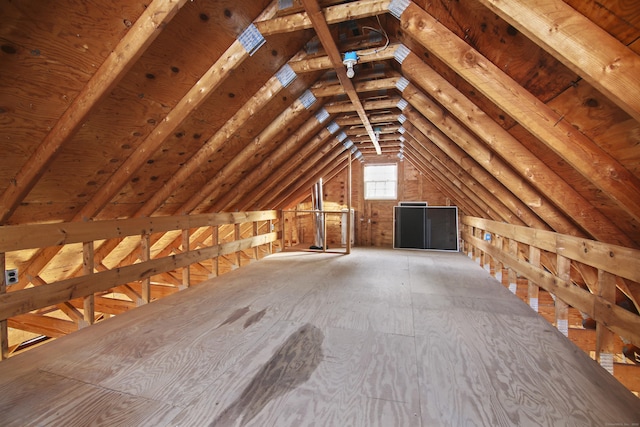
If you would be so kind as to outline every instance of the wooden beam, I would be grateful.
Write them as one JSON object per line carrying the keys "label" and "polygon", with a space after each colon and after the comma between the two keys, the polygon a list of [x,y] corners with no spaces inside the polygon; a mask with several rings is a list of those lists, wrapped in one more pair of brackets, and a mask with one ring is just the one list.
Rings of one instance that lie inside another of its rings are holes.
{"label": "wooden beam", "polygon": [[[448,156],[432,142],[427,143],[428,139],[417,129],[410,123],[405,123],[407,130],[407,136],[408,146],[418,151],[432,167],[439,171],[440,175],[448,182],[459,182],[458,186],[463,192],[462,198],[474,200],[476,205],[482,208],[482,212],[489,215],[491,219],[514,222],[524,225],[524,222],[514,215],[497,196],[477,183],[468,172],[454,162],[447,162]],[[454,201],[458,202],[458,197]]]}
{"label": "wooden beam", "polygon": [[[232,184],[240,180],[248,164],[254,164],[260,159],[256,156],[265,156],[273,146],[269,143],[282,133],[282,129],[286,128],[287,123],[307,112],[307,107],[298,99],[283,111],[257,136],[244,147],[241,152],[219,170],[214,177],[209,179],[205,185],[185,203],[178,209],[178,214],[200,213],[205,209],[201,207],[199,212],[196,208],[203,203],[214,200],[220,195],[232,190]],[[312,106],[318,109],[318,104]]]}
{"label": "wooden beam", "polygon": [[[363,0],[359,1],[354,1],[344,4],[327,7],[324,11],[324,18],[329,25],[334,24],[350,20],[354,20],[387,13],[390,0]],[[293,32],[313,28],[313,23],[307,12],[300,12],[263,21],[256,23],[257,28],[265,36],[277,34]]]}
{"label": "wooden beam", "polygon": [[[571,283],[569,273],[570,259],[558,254],[558,275],[556,276],[543,269],[537,268],[513,255],[501,252],[490,244],[469,234],[463,232],[463,238],[482,250],[490,253],[493,257],[501,260],[505,265],[526,277],[530,277],[542,288],[556,296],[557,328],[563,330],[567,324],[566,308],[567,304],[590,315],[597,321],[605,321],[611,330],[635,344],[640,344],[640,316],[625,309],[612,304]],[[495,223],[489,226],[480,226],[486,230],[495,231],[493,225],[523,230],[525,228]],[[470,225],[486,223],[486,221],[464,217],[463,222]],[[524,230],[523,233],[540,232],[535,235],[550,233],[537,230]],[[599,313],[601,318],[594,317],[594,313]]]}
{"label": "wooden beam", "polygon": [[[214,92],[233,71],[251,55],[237,38],[228,49],[224,52],[155,128],[105,183],[76,216],[76,220],[92,217],[101,210],[126,183],[131,179],[131,175],[135,173],[161,145],[167,136],[173,134],[177,127]],[[255,22],[271,18],[277,13],[277,1],[274,0],[260,15]]]}
{"label": "wooden beam", "polygon": [[[403,96],[415,110],[419,112],[472,158],[529,207],[549,226],[555,230],[567,234],[582,234],[566,216],[550,203],[546,202],[544,195],[534,189],[502,159],[494,153],[473,134],[456,121],[434,102],[410,83],[403,92]],[[413,118],[411,110],[406,110],[405,114],[411,122]],[[490,192],[494,188],[488,188]]]}
{"label": "wooden beam", "polygon": [[186,0],[153,0],[144,11],[85,85],[20,170],[16,175],[0,198],[0,224],[5,223],[20,203],[41,177],[64,143],[75,134],[92,110],[119,82],[186,2]]}
{"label": "wooden beam", "polygon": [[365,110],[359,98],[355,88],[351,80],[346,73],[346,69],[342,62],[342,57],[334,40],[324,16],[316,0],[301,0],[303,5],[314,28],[334,67],[339,81],[355,108],[378,154],[380,154],[380,147],[378,143],[377,138],[370,123]]}
{"label": "wooden beam", "polygon": [[640,88],[637,78],[640,74],[640,56],[593,22],[561,0],[538,0],[534,3],[524,0],[479,0],[486,6],[588,82],[633,117],[636,121],[640,121]]}
{"label": "wooden beam", "polygon": [[[388,78],[383,78],[375,80],[356,82],[354,85],[357,92],[373,92],[381,90],[396,89],[399,77],[390,77]],[[345,93],[344,88],[339,84],[328,84],[321,82],[319,82],[310,89],[316,98],[333,97],[337,95],[341,95]]]}
{"label": "wooden beam", "polygon": [[[387,110],[396,109],[401,97],[393,96],[385,99],[375,100],[364,100],[362,103],[365,110]],[[325,108],[330,114],[334,114],[355,111],[353,104],[349,102],[335,102],[331,103],[325,104]]]}
{"label": "wooden beam", "polygon": [[466,198],[460,194],[461,193],[451,187],[451,183],[446,181],[439,175],[430,169],[424,161],[423,159],[419,159],[419,155],[415,152],[406,152],[405,158],[427,179],[443,194],[452,200],[455,200],[458,206],[465,211],[474,215],[482,216],[483,212],[476,204],[473,200]]}
{"label": "wooden beam", "polygon": [[[94,294],[84,296],[83,303],[83,322],[78,322],[78,328],[94,324],[95,318],[95,299]],[[90,275],[94,273],[94,241],[83,242],[83,271],[84,275]]]}
{"label": "wooden beam", "polygon": [[634,176],[615,159],[574,127],[559,114],[544,104],[463,40],[459,38],[432,16],[413,2],[409,2],[408,6],[401,15],[401,24],[402,32],[420,43],[509,115],[574,168],[637,221],[640,222],[640,179]]}
{"label": "wooden beam", "polygon": [[447,108],[449,112],[474,133],[499,156],[508,161],[520,176],[568,215],[595,239],[631,247],[637,246],[635,242],[622,231],[606,216],[597,209],[570,185],[524,146],[518,140],[481,110],[461,92],[425,63],[415,53],[411,53],[402,61],[402,69],[407,78],[423,89],[434,99]]}
{"label": "wooden beam", "polygon": [[245,203],[240,207],[240,211],[254,206],[269,206],[266,200],[273,196],[280,194],[284,189],[283,181],[289,177],[299,176],[302,172],[302,165],[309,163],[318,162],[339,143],[325,128],[315,136],[306,142],[304,146],[298,151],[291,154],[286,162],[279,168],[271,172],[268,181],[264,181],[257,187],[252,190],[245,198]]}
{"label": "wooden beam", "polygon": [[[0,295],[0,321],[41,308],[100,292],[138,280],[151,274],[175,270],[184,266],[205,260],[214,256],[230,254],[259,245],[265,244],[277,238],[275,232],[262,235],[171,256],[151,260],[147,262],[130,265],[115,269],[93,274],[91,278],[83,277],[72,278],[49,284],[42,287],[34,287]],[[131,289],[134,295],[138,295],[136,291]]]}
{"label": "wooden beam", "polygon": [[[150,215],[168,199],[174,191],[205,164],[251,117],[267,105],[283,88],[282,84],[275,74],[210,138],[206,142],[183,166],[178,169],[164,185],[149,198],[141,208],[136,212],[135,217]],[[295,58],[300,57],[296,54]]]}
{"label": "wooden beam", "polygon": [[[251,190],[255,189],[262,181],[263,183],[267,177],[269,181],[273,181],[273,174],[284,166],[285,161],[294,153],[303,149],[306,144],[313,144],[315,138],[326,139],[330,135],[329,131],[325,128],[319,131],[314,138],[310,137],[318,128],[321,124],[314,115],[303,124],[284,141],[278,144],[274,151],[272,152],[258,164],[234,186],[232,191],[228,191],[225,195],[216,199],[209,209],[210,212],[234,210],[235,205],[243,206],[251,203],[255,200]],[[329,118],[325,123],[329,124]]]}
{"label": "wooden beam", "polygon": [[[245,60],[249,55],[240,41],[236,40],[217,60],[167,115],[164,119],[137,148],[74,217],[73,221],[81,221],[95,216],[129,180],[132,174],[145,164],[147,160],[173,131],[182,123],[184,119],[206,100],[209,95],[225,80],[227,76]],[[59,248],[50,247],[34,255],[24,268],[30,276],[35,276],[58,254]],[[278,6],[277,1],[273,0],[269,6],[259,15],[255,22],[272,18],[276,14]]]}
{"label": "wooden beam", "polygon": [[311,187],[320,177],[329,182],[335,176],[347,167],[347,161],[344,159],[338,159],[340,152],[337,156],[333,157],[323,165],[314,169],[304,176],[302,180],[294,183],[286,191],[287,196],[278,200],[274,201],[274,205],[282,209],[287,208],[301,202],[309,196]]}
{"label": "wooden beam", "polygon": [[9,326],[13,328],[50,337],[58,338],[73,332],[77,330],[77,325],[72,321],[57,318],[48,316],[28,313],[11,317],[8,321]]}
{"label": "wooden beam", "polygon": [[[304,73],[327,70],[335,67],[334,66],[329,57],[325,56],[312,58],[289,61],[289,64],[295,73]],[[373,49],[365,49],[356,51],[359,58],[358,63],[365,63],[389,60],[394,58],[395,53],[400,44],[396,43],[394,44],[390,44],[385,50]]]}
{"label": "wooden beam", "polygon": [[243,222],[261,221],[276,218],[277,213],[273,211],[248,211],[243,212],[231,212],[184,216],[138,218],[83,222],[77,222],[46,224],[31,224],[0,227],[0,247],[6,252],[50,246],[55,246],[131,236],[136,236],[142,233],[161,233],[171,231],[180,231],[184,229],[205,227],[213,225],[233,224]]}

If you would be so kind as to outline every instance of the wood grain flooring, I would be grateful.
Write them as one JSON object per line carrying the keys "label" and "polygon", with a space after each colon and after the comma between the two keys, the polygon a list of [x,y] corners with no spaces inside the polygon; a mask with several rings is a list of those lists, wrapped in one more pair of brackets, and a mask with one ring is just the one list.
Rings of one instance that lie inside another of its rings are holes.
{"label": "wood grain flooring", "polygon": [[0,363],[0,426],[440,426],[579,426],[638,425],[640,421],[640,400],[476,264],[462,254],[355,248],[351,255],[288,252],[276,254],[202,284],[85,329]]}

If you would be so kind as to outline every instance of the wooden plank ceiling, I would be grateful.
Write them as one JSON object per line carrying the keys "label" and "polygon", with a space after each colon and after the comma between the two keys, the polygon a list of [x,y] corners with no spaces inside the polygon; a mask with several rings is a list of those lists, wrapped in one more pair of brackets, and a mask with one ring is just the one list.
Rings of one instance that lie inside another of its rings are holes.
{"label": "wooden plank ceiling", "polygon": [[[285,208],[305,198],[311,181],[320,172],[335,173],[345,167],[345,146],[353,142],[364,162],[397,161],[399,155],[427,176],[465,212],[490,219],[566,233],[630,247],[640,247],[640,3],[634,0],[545,0],[532,3],[522,0],[425,1],[393,0],[330,1],[168,0],[57,1],[43,10],[42,1],[0,1],[0,225],[242,210]],[[359,52],[354,78],[349,79],[341,62],[345,51]],[[382,154],[373,149],[378,140]]]}

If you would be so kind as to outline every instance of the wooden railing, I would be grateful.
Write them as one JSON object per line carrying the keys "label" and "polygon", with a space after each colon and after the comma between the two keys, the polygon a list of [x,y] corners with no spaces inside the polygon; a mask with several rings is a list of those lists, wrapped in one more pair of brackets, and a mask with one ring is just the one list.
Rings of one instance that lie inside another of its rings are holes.
{"label": "wooden railing", "polygon": [[503,266],[508,271],[508,285],[514,292],[518,275],[528,280],[527,299],[532,308],[537,309],[538,292],[540,287],[552,294],[555,300],[555,326],[568,336],[568,306],[573,307],[596,321],[596,359],[605,366],[611,358],[614,332],[625,341],[640,347],[640,316],[616,304],[616,292],[624,292],[637,307],[638,302],[640,275],[640,250],[631,249],[553,232],[506,224],[474,217],[465,217],[461,220],[463,227],[462,236],[465,251],[475,259],[479,259],[482,266],[492,263],[492,271],[501,272]]}
{"label": "wooden railing", "polygon": [[[117,288],[131,298],[133,306],[151,302],[152,278],[181,268],[182,280],[171,277],[178,289],[191,285],[190,267],[211,259],[211,275],[216,275],[218,257],[236,254],[239,265],[241,252],[254,248],[256,259],[258,246],[266,245],[270,254],[274,242],[279,242],[272,222],[280,217],[276,211],[225,213],[186,216],[141,218],[118,220],[11,226],[0,227],[0,269],[4,270],[6,265],[14,263],[12,255],[35,249],[35,254],[29,252],[31,262],[47,249],[63,255],[68,247],[72,261],[65,260],[69,265],[78,266],[77,274],[47,283],[39,276],[31,277],[19,272],[21,279],[17,285],[7,286],[3,273],[0,279],[0,327],[2,359],[9,355],[7,332],[8,321],[24,316],[35,316],[34,311],[52,307],[59,307],[80,326],[95,322],[94,296]],[[110,268],[105,266],[104,256],[96,256],[97,248],[107,246],[107,242],[116,242],[110,247],[125,246],[130,253],[121,258]],[[224,226],[231,227],[230,237],[224,237],[219,231]],[[177,249],[163,243],[162,240],[174,242],[180,242]],[[77,307],[79,298],[81,311]]]}
{"label": "wooden railing", "polygon": [[[315,243],[316,220],[317,216],[321,216],[324,229],[322,231],[323,240],[320,251],[325,252],[347,254],[351,253],[351,243],[353,239],[353,209],[351,216],[347,215],[347,210],[282,210],[282,242],[281,244],[283,249],[294,249],[298,251],[319,251],[317,250],[308,248]],[[343,243],[342,231],[343,225],[346,229],[345,238]],[[328,221],[331,218],[331,225],[329,228]],[[308,244],[306,249],[304,246],[305,242]]]}

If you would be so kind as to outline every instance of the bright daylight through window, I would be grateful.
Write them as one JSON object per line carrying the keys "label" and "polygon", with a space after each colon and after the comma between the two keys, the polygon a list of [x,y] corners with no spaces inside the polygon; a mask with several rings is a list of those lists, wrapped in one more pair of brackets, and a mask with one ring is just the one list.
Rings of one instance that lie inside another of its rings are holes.
{"label": "bright daylight through window", "polygon": [[397,164],[385,164],[383,165],[368,165],[364,166],[364,175],[365,199],[372,200],[395,200],[397,197]]}

